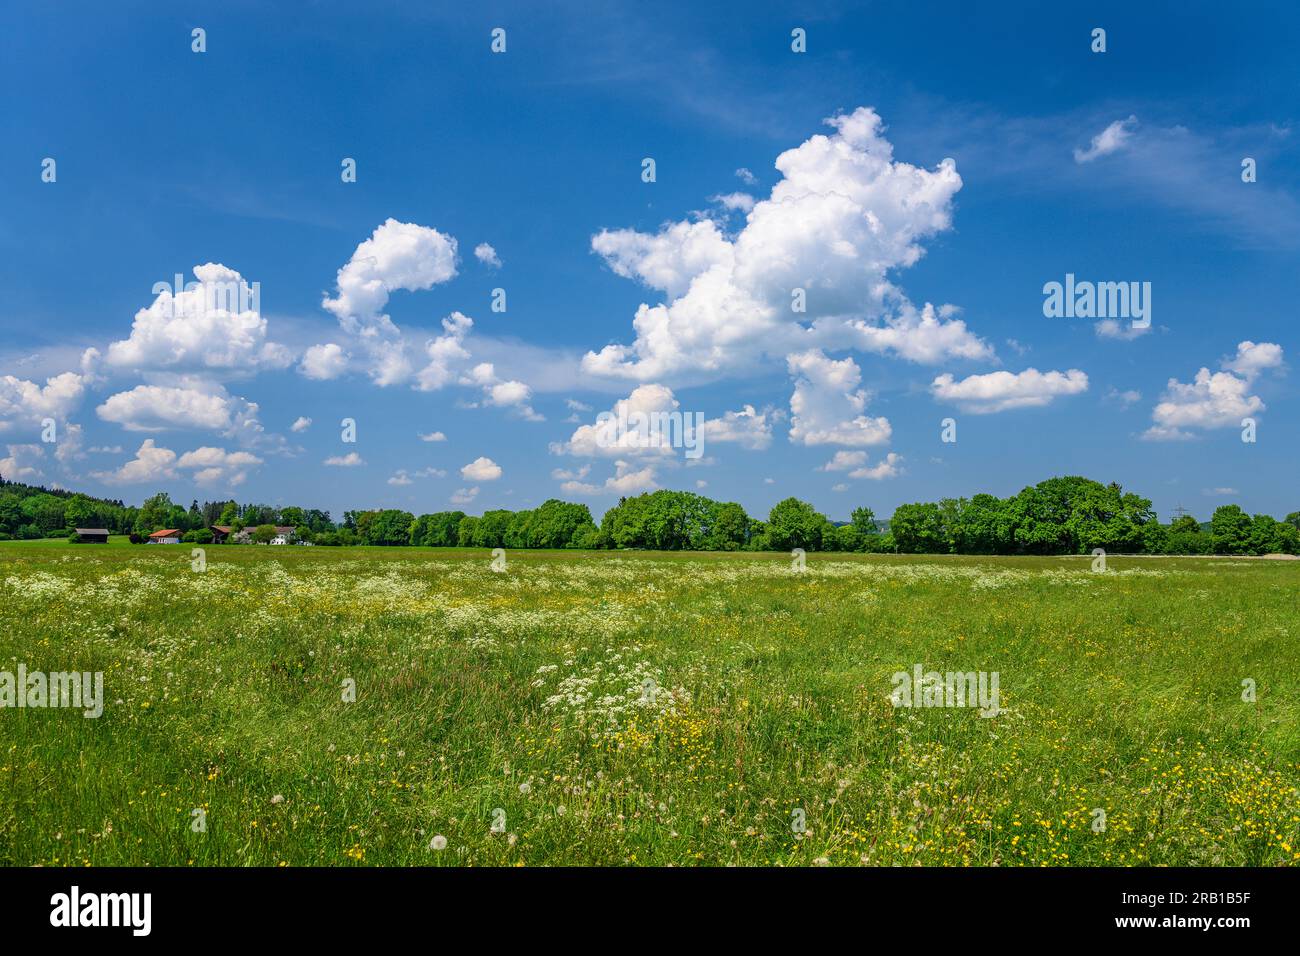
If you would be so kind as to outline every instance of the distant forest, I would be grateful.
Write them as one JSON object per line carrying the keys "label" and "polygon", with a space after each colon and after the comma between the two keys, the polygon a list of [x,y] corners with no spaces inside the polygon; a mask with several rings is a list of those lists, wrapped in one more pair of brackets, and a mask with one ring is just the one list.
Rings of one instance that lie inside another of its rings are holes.
{"label": "distant forest", "polygon": [[194,500],[188,509],[159,493],[138,507],[72,492],[0,480],[0,540],[71,536],[73,528],[101,527],[141,542],[156,529],[178,529],[186,541],[208,543],[213,525],[261,529],[292,526],[299,540],[321,545],[766,551],[805,550],[831,552],[1033,555],[1087,554],[1097,547],[1115,553],[1260,555],[1270,553],[1300,554],[1300,510],[1279,521],[1268,515],[1249,515],[1236,505],[1219,506],[1205,524],[1187,514],[1161,524],[1149,500],[1111,484],[1073,476],[1050,478],[1005,499],[988,494],[900,505],[887,522],[880,522],[869,507],[855,508],[848,523],[834,523],[808,503],[792,497],[775,504],[765,519],[750,517],[738,503],[716,501],[694,493],[665,490],[620,499],[596,525],[587,506],[553,499],[532,510],[492,510],[476,517],[457,510],[417,515],[394,509],[345,512],[339,524],[325,510]]}

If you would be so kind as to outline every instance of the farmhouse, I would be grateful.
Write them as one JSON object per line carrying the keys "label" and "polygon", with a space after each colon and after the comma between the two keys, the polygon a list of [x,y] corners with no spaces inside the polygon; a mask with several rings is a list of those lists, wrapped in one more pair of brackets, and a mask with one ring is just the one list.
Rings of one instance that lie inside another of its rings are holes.
{"label": "farmhouse", "polygon": [[102,543],[107,544],[109,539],[109,530],[100,528],[75,528],[74,531],[77,537],[78,542],[95,543]]}
{"label": "farmhouse", "polygon": [[211,525],[209,528],[213,535],[213,543],[218,544],[224,544],[233,531],[233,527],[229,526]]}
{"label": "farmhouse", "polygon": [[[275,526],[275,536],[268,542],[272,545],[285,545],[293,543],[296,537],[294,526]],[[241,544],[253,543],[256,527],[247,527],[233,535],[231,539],[234,543]]]}
{"label": "farmhouse", "polygon": [[148,538],[148,543],[153,544],[177,544],[181,543],[181,531],[177,529],[164,529],[153,532]]}

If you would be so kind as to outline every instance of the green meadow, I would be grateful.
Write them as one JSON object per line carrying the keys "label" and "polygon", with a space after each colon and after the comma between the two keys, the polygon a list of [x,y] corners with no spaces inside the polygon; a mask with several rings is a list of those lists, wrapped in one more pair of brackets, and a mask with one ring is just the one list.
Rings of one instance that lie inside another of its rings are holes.
{"label": "green meadow", "polygon": [[[0,861],[7,865],[999,865],[1286,865],[1300,859],[1300,653],[1297,562],[1182,558],[1111,558],[1102,573],[1088,559],[809,554],[803,572],[787,556],[744,553],[510,551],[501,572],[487,550],[208,546],[205,570],[194,570],[190,547],[0,544],[0,672],[103,672],[103,716],[90,720],[73,708],[0,708]],[[989,718],[973,707],[894,707],[894,674],[922,670],[998,673],[1001,712]]]}

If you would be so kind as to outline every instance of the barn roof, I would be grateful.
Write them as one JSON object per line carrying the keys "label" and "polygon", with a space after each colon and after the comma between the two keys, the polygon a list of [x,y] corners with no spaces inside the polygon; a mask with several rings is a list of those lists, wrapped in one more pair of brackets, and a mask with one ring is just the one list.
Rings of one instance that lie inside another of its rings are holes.
{"label": "barn roof", "polygon": [[75,528],[74,532],[80,535],[92,534],[99,535],[109,535],[110,533],[107,529],[99,528]]}
{"label": "barn roof", "polygon": [[182,532],[178,529],[164,529],[153,532],[149,536],[150,538],[159,537],[168,537],[179,536]]}

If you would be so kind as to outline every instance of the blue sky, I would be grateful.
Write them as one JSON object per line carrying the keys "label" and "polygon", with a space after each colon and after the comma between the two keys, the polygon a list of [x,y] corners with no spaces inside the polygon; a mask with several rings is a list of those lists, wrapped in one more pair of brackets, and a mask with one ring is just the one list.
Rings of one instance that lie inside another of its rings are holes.
{"label": "blue sky", "polygon": [[[740,502],[754,515],[794,493],[838,520],[863,503],[887,516],[899,503],[989,491],[1003,496],[1056,473],[1114,480],[1153,499],[1163,518],[1179,503],[1202,518],[1226,501],[1280,516],[1298,508],[1293,349],[1300,245],[1294,56],[1300,13],[1285,5],[1254,7],[1248,16],[1199,4],[1002,5],[995,11],[886,4],[586,5],[482,5],[452,13],[424,4],[311,5],[288,14],[242,3],[11,8],[0,36],[0,77],[9,93],[0,121],[0,270],[8,300],[0,324],[0,473],[138,502],[153,492],[343,509],[521,508],[557,496],[605,510],[623,494],[667,486]],[[259,313],[167,320],[153,287],[211,262],[260,285]],[[1151,283],[1151,329],[1043,315],[1043,285],[1078,280]],[[703,457],[692,460],[660,436],[612,436],[596,419],[615,405],[706,416]],[[357,182],[340,181],[343,158],[356,159]],[[941,420],[957,421],[957,442],[941,442]],[[340,441],[343,418],[356,420],[356,443]],[[1241,418],[1256,420],[1256,442],[1242,442]],[[1093,28],[1106,29],[1106,52],[1091,52]],[[489,49],[495,27],[506,29],[506,52]],[[1242,158],[1256,160],[1256,182],[1242,182]],[[792,311],[793,289],[806,289],[807,313]],[[193,29],[206,30],[206,53],[191,51]],[[791,51],[793,29],[806,30],[806,53]],[[506,290],[506,312],[490,309],[495,288]],[[642,182],[643,158],[655,159],[655,182]],[[55,420],[56,442],[41,441],[44,420]],[[55,182],[41,181],[45,158],[55,159]]]}

